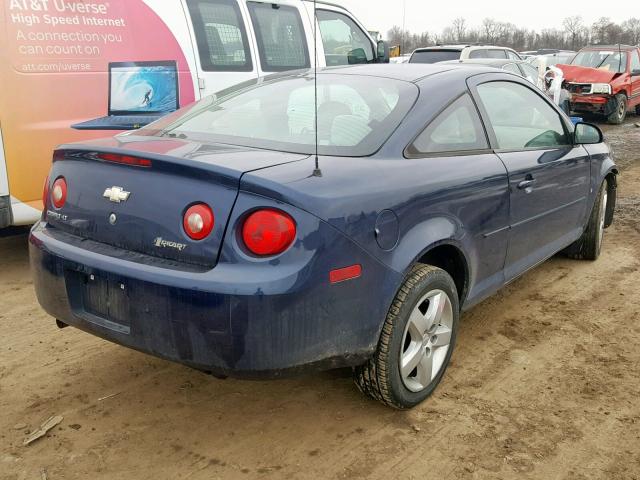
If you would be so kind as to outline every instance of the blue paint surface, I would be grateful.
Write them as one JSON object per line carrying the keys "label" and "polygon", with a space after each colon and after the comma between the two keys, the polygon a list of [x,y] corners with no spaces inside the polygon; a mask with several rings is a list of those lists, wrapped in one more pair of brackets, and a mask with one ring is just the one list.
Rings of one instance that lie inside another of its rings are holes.
{"label": "blue paint surface", "polygon": [[[389,76],[414,83],[421,91],[415,105],[380,149],[368,158],[319,157],[321,175],[314,175],[315,161],[312,156],[140,134],[64,146],[67,159],[53,163],[50,182],[62,174],[69,184],[67,204],[59,211],[51,206],[30,234],[30,256],[38,300],[49,314],[67,323],[118,343],[198,368],[240,376],[276,376],[309,368],[319,369],[360,364],[374,352],[385,316],[407,272],[425,255],[444,245],[458,253],[466,265],[459,293],[462,307],[469,308],[533,266],[575,241],[582,234],[602,179],[616,167],[605,144],[510,152],[488,149],[467,154],[405,158],[404,150],[421,130],[454,99],[466,92],[475,97],[474,86],[484,81],[507,80],[529,85],[513,76],[475,67],[381,65],[344,68],[353,74]],[[292,247],[270,259],[252,256],[243,246],[239,232],[244,218],[257,208],[281,208],[296,221],[297,235]],[[182,213],[194,202],[208,202],[215,214],[214,232],[203,241],[193,241],[182,231]],[[152,167],[142,168],[95,161],[95,152],[119,152],[151,159]],[[329,271],[355,264],[363,266],[360,278],[331,285]],[[118,205],[103,198],[103,190],[117,185],[132,193],[127,201]],[[159,237],[183,248],[158,247],[154,240]],[[529,190],[518,188],[531,174],[537,180]],[[107,222],[111,212],[119,219],[114,225]]]}

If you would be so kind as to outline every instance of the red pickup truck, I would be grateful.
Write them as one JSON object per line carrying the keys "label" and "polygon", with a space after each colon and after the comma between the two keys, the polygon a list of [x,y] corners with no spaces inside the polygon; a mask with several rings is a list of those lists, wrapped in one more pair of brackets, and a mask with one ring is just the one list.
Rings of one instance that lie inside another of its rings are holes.
{"label": "red pickup truck", "polygon": [[577,113],[597,113],[605,116],[610,124],[619,124],[623,122],[628,110],[635,108],[636,114],[640,114],[640,48],[626,45],[614,45],[612,46],[589,46],[580,50],[568,65],[556,65],[563,71],[566,87],[571,95],[571,110]]}

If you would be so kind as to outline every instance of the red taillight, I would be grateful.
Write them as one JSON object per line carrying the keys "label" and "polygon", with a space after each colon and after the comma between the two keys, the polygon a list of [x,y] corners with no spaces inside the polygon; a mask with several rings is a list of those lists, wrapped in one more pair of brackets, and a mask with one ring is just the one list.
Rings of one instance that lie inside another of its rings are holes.
{"label": "red taillight", "polygon": [[116,154],[110,153],[99,153],[96,158],[110,162],[123,164],[135,166],[147,167],[151,167],[151,161],[148,159],[141,158],[133,156]]}
{"label": "red taillight", "polygon": [[256,255],[263,256],[275,255],[284,252],[292,243],[296,234],[296,226],[294,220],[287,213],[274,209],[264,209],[251,213],[245,221],[242,228],[242,237],[245,245],[249,251]]}
{"label": "red taillight", "polygon": [[183,226],[186,234],[193,240],[202,240],[210,234],[214,226],[214,216],[210,207],[204,203],[201,203],[190,206],[185,213],[183,220]]}
{"label": "red taillight", "polygon": [[67,195],[67,184],[64,177],[58,177],[53,184],[51,191],[51,200],[54,206],[59,209],[63,207],[66,201]]}
{"label": "red taillight", "polygon": [[46,208],[47,202],[47,200],[49,196],[49,177],[47,176],[44,183],[43,190],[43,194],[42,198],[43,208]]}

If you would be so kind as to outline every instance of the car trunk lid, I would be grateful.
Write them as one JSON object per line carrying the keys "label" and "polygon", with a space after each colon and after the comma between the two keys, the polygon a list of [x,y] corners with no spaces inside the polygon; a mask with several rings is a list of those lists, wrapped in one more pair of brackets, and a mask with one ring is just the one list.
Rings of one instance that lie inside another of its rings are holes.
{"label": "car trunk lid", "polygon": [[[48,201],[46,219],[51,226],[80,237],[146,255],[208,267],[215,266],[230,214],[236,199],[241,176],[246,172],[307,158],[307,155],[293,154],[211,143],[196,142],[177,139],[124,136],[91,143],[66,145],[57,150],[49,179],[50,186],[59,177],[64,177],[67,183],[67,200],[59,210]],[[184,231],[183,216],[188,207],[197,203],[205,203],[213,210],[214,226],[211,234],[199,241],[191,239]]]}

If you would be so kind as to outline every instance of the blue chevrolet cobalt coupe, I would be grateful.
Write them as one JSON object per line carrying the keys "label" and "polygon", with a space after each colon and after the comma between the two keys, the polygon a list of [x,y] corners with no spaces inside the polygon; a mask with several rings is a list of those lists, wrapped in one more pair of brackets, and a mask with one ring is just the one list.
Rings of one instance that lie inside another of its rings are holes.
{"label": "blue chevrolet cobalt coupe", "polygon": [[604,230],[613,220],[617,169],[597,127],[582,123],[575,126],[534,86],[518,76],[483,67],[458,65],[365,65],[320,70],[317,76],[317,123],[313,71],[300,71],[245,83],[179,111],[143,129],[104,140],[60,146],[55,152],[44,194],[45,210],[30,236],[30,255],[38,301],[60,326],[71,325],[114,342],[222,376],[276,377],[309,369],[353,367],[356,385],[365,393],[395,408],[411,408],[429,396],[442,378],[454,348],[460,313],[560,250],[572,257],[595,260],[600,252]]}

